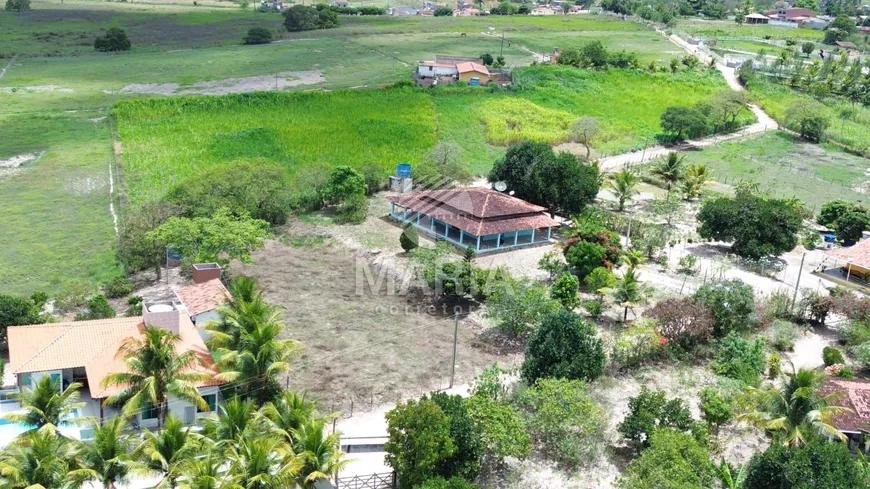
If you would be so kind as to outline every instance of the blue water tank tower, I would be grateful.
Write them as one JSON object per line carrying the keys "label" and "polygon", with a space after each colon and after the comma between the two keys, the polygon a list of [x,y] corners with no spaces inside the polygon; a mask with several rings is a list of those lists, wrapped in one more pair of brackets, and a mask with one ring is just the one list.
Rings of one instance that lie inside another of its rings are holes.
{"label": "blue water tank tower", "polygon": [[405,163],[398,163],[396,166],[396,176],[402,178],[409,178],[411,175],[411,171],[412,167],[411,164]]}

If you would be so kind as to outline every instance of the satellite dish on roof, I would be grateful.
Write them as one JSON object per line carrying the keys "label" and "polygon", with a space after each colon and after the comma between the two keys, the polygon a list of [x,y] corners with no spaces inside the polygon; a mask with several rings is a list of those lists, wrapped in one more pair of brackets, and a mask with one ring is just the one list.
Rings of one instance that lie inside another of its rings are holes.
{"label": "satellite dish on roof", "polygon": [[499,181],[495,182],[494,187],[497,191],[502,192],[504,192],[507,188],[507,184],[503,181]]}

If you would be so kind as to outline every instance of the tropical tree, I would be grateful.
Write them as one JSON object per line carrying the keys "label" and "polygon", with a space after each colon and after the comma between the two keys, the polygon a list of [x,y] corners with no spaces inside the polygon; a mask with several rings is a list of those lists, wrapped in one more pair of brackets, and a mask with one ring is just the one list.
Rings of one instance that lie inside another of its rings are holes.
{"label": "tropical tree", "polygon": [[194,370],[194,366],[200,361],[197,353],[191,350],[179,351],[180,336],[163,328],[146,326],[141,336],[127,338],[119,348],[118,355],[123,355],[126,372],[111,373],[103,380],[103,387],[121,387],[120,391],[109,396],[104,402],[108,405],[122,405],[122,413],[128,417],[149,409],[157,409],[158,428],[164,424],[168,413],[168,396],[171,395],[194,404],[201,410],[209,410],[208,405],[197,390],[196,383],[211,379],[209,374]]}
{"label": "tropical tree", "polygon": [[629,267],[617,280],[615,285],[611,288],[610,293],[614,301],[624,307],[623,323],[627,320],[628,311],[636,304],[641,304],[645,302],[648,294],[647,290],[639,280],[639,274],[634,267]]}
{"label": "tropical tree", "polygon": [[710,178],[712,173],[708,166],[702,163],[697,163],[687,167],[682,180],[682,185],[681,189],[687,199],[695,198],[700,196],[704,185]]}
{"label": "tropical tree", "polygon": [[115,489],[119,483],[125,482],[128,476],[137,466],[134,456],[139,448],[132,437],[125,433],[127,426],[124,416],[116,416],[106,421],[102,424],[95,423],[93,427],[94,431],[94,440],[80,444],[77,451],[77,455],[82,467],[71,473],[75,478],[99,481],[105,489]]}
{"label": "tropical tree", "polygon": [[297,485],[305,489],[312,489],[317,480],[331,478],[350,462],[339,449],[339,434],[334,432],[327,436],[325,426],[325,419],[311,420],[295,432],[296,443],[294,448],[302,464],[296,478]]}
{"label": "tropical tree", "polygon": [[240,443],[229,446],[226,455],[230,465],[227,471],[228,478],[232,481],[234,485],[242,489],[285,489],[293,485],[301,467],[302,463],[301,459],[295,456],[291,447],[278,438],[267,437],[244,438]]}
{"label": "tropical tree", "polygon": [[170,415],[165,420],[163,427],[156,432],[148,431],[143,431],[144,439],[140,451],[145,468],[162,475],[162,478],[155,487],[162,489],[172,489],[178,486],[178,480],[185,472],[189,464],[202,452],[203,440],[191,432],[191,427],[185,427],[179,419]]}
{"label": "tropical tree", "polygon": [[252,436],[260,431],[253,429],[257,422],[255,418],[257,412],[252,399],[244,400],[238,397],[234,397],[220,405],[217,415],[204,420],[204,433],[210,440],[218,445],[224,445],[228,443],[238,443],[247,436]]}
{"label": "tropical tree", "polygon": [[47,425],[40,429],[29,431],[23,438],[9,445],[0,455],[0,489],[65,489],[74,485],[70,473],[76,469],[73,442],[67,438],[58,436],[53,426]]}
{"label": "tropical tree", "polygon": [[683,178],[684,168],[684,162],[685,156],[681,156],[676,152],[669,152],[665,158],[657,165],[652,168],[652,173],[660,177],[666,182],[668,194],[670,193],[673,184],[677,183]]}
{"label": "tropical tree", "polygon": [[18,393],[12,395],[20,404],[22,411],[3,415],[4,419],[36,429],[50,424],[54,427],[81,424],[90,422],[90,418],[74,416],[76,409],[84,407],[85,403],[79,401],[81,384],[73,383],[61,392],[60,385],[60,379],[53,379],[47,375],[41,378],[34,389],[24,388]]}
{"label": "tropical tree", "polygon": [[203,457],[192,458],[182,465],[182,477],[179,481],[179,486],[184,489],[235,489],[232,483],[225,477],[223,467],[226,462],[222,454],[215,451],[210,451]]}
{"label": "tropical tree", "polygon": [[294,443],[294,434],[310,421],[318,418],[315,402],[306,399],[305,394],[300,395],[287,390],[281,397],[265,405],[260,412],[268,421],[273,431],[280,435],[289,443]]}
{"label": "tropical tree", "polygon": [[786,445],[804,446],[811,434],[818,433],[845,441],[846,436],[830,424],[833,416],[837,414],[851,411],[847,408],[833,405],[834,395],[820,395],[818,391],[824,379],[825,373],[801,368],[796,372],[792,364],[792,372],[784,374],[782,385],[779,389],[771,387],[762,389],[749,387],[750,392],[756,395],[759,400],[757,410],[745,412],[737,417],[738,421],[744,421],[773,433],[776,440]]}
{"label": "tropical tree", "polygon": [[631,199],[637,192],[636,188],[641,179],[635,173],[628,169],[624,169],[611,175],[610,182],[610,187],[617,199],[619,204],[618,211],[624,210],[625,202]]}

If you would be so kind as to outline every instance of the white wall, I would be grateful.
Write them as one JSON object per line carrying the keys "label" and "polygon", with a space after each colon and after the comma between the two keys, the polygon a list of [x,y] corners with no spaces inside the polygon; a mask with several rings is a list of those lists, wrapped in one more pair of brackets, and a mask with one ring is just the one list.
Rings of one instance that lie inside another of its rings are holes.
{"label": "white wall", "polygon": [[418,65],[417,73],[420,77],[429,78],[440,76],[451,76],[458,75],[458,70],[454,67],[440,67],[436,66],[434,67],[430,66]]}
{"label": "white wall", "polygon": [[[188,408],[192,409],[194,414],[194,418],[199,418],[210,415],[211,412],[196,413],[196,406],[186,401],[182,400],[170,395],[169,398],[169,414],[179,419],[187,425],[188,419]],[[157,424],[157,419],[142,419],[142,413],[138,417],[141,428],[156,428]],[[205,396],[207,395],[218,394],[220,388],[216,387],[205,387],[198,389],[201,395]],[[220,402],[219,395],[217,401]]]}

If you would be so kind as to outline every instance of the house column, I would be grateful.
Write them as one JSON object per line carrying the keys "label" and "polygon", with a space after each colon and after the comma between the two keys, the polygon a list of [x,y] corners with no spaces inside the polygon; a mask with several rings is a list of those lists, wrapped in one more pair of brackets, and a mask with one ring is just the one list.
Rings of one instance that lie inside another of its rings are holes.
{"label": "house column", "polygon": [[551,234],[552,228],[550,227],[548,227],[547,238],[548,242],[551,238]]}
{"label": "house column", "polygon": [[531,243],[534,243],[535,239],[535,231],[536,231],[533,227],[531,237]]}
{"label": "house column", "polygon": [[450,225],[446,223],[445,224],[445,228],[444,237],[447,238],[449,234]]}
{"label": "house column", "polygon": [[847,272],[846,281],[848,282],[850,278],[851,270],[851,264],[850,262],[847,266]]}
{"label": "house column", "polygon": [[481,237],[478,234],[477,238],[476,249],[478,251],[480,251],[481,247]]}
{"label": "house column", "polygon": [[407,221],[408,209],[407,207],[404,208],[403,217],[403,221]]}
{"label": "house column", "polygon": [[461,228],[460,230],[460,238],[459,242],[461,246],[462,245],[464,241],[464,232]]}
{"label": "house column", "polygon": [[516,246],[518,241],[518,231],[515,231],[514,240],[514,246]]}
{"label": "house column", "polygon": [[395,212],[395,202],[392,202],[391,200],[391,216],[396,217]]}
{"label": "house column", "polygon": [[419,226],[420,222],[420,212],[418,212],[416,218],[416,225]]}

